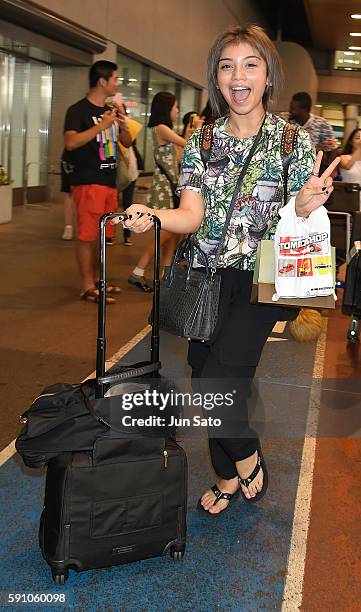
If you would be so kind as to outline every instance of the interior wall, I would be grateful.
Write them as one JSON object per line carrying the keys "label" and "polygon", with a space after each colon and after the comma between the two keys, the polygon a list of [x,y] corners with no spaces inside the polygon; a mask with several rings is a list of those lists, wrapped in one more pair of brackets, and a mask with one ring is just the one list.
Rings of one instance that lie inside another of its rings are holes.
{"label": "interior wall", "polygon": [[59,14],[63,17],[94,31],[107,39],[129,51],[142,57],[201,86],[205,86],[205,73],[207,53],[215,37],[230,24],[239,23],[259,23],[259,17],[251,0],[172,0],[139,0],[125,3],[118,0],[84,0],[77,2],[72,0],[39,0],[38,4]]}
{"label": "interior wall", "polygon": [[309,93],[315,105],[317,101],[318,85],[318,78],[310,55],[304,48],[297,44],[292,42],[277,41],[275,44],[282,59],[285,69],[285,86],[279,96],[274,110],[281,111],[287,111],[289,107],[289,103],[293,95],[298,92],[305,91]]}
{"label": "interior wall", "polygon": [[353,94],[359,97],[358,103],[361,103],[360,82],[360,78],[359,74],[341,74],[336,71],[331,75],[323,75],[319,76],[319,92],[332,92],[335,94],[346,94],[348,97]]}

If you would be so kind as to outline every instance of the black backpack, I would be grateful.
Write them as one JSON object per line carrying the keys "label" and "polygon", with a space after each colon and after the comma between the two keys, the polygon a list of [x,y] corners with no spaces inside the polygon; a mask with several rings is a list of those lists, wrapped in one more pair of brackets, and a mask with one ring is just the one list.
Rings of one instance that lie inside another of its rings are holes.
{"label": "black backpack", "polygon": [[[32,468],[42,468],[48,465],[49,461],[62,453],[78,451],[84,452],[93,450],[96,440],[100,437],[115,435],[120,438],[146,434],[144,428],[123,426],[121,421],[124,414],[121,401],[122,394],[109,397],[95,399],[95,380],[88,380],[81,384],[58,383],[45,388],[19,420],[25,426],[15,442],[16,449],[21,456],[26,466]],[[150,386],[165,394],[175,387],[165,377],[154,378],[145,377],[134,380],[140,392],[146,387]],[[159,408],[145,405],[132,408],[131,415],[138,418],[159,414]],[[175,427],[162,427],[160,435],[159,427],[145,429],[148,436],[156,435],[169,439],[175,436]],[[166,411],[168,421],[172,410],[174,416],[178,416],[177,407],[173,406]]]}

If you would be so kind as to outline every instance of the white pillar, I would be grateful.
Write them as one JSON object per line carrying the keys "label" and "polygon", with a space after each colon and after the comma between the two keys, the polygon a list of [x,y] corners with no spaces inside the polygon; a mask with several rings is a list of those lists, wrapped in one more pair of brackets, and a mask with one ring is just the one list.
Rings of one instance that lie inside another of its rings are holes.
{"label": "white pillar", "polygon": [[343,144],[345,144],[350,134],[354,129],[358,127],[358,105],[346,105],[343,107],[344,115],[344,135]]}

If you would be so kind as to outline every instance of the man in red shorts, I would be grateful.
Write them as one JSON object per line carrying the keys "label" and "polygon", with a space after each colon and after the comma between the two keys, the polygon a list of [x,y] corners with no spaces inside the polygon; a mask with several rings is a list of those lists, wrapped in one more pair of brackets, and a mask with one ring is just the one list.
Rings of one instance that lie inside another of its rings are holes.
{"label": "man in red shorts", "polygon": [[[105,104],[106,99],[116,94],[119,84],[116,64],[108,61],[99,61],[91,66],[89,74],[89,92],[86,97],[70,107],[67,111],[65,120],[64,135],[65,148],[73,165],[72,180],[72,193],[77,209],[77,244],[76,249],[77,261],[82,281],[81,299],[98,303],[99,295],[97,287],[98,277],[98,262],[97,249],[100,216],[108,212],[114,212],[117,208],[116,171],[117,163],[117,144],[118,140],[126,147],[131,146],[131,137],[126,126],[126,118],[121,110],[112,109]],[[111,296],[120,293],[120,287],[107,285],[107,303],[116,301]],[[115,228],[110,224],[107,228],[107,238],[112,238]]]}

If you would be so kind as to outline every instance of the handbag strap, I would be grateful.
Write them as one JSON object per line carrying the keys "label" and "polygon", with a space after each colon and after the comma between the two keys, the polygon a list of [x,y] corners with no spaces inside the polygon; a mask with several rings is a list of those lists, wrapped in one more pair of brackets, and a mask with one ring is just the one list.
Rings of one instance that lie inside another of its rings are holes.
{"label": "handbag strap", "polygon": [[200,153],[204,167],[206,168],[211,155],[211,151],[213,140],[213,131],[215,124],[213,123],[202,126],[201,136],[201,140]]}
{"label": "handbag strap", "polygon": [[230,221],[236,202],[237,198],[240,188],[242,182],[248,169],[250,162],[259,143],[261,138],[263,128],[266,116],[266,113],[261,125],[255,138],[252,146],[247,157],[237,181],[232,198],[227,214],[222,233],[220,240],[217,247],[213,262],[210,263],[210,266],[213,273],[215,273],[224,243],[226,235]]}
{"label": "handbag strap", "polygon": [[117,432],[115,433],[120,433],[124,434],[124,430],[119,429],[114,426],[110,423],[103,417],[97,413],[85,389],[85,384],[90,381],[86,381],[80,385],[80,389],[82,393],[85,405],[87,409],[91,415],[95,420],[111,430]]}
{"label": "handbag strap", "polygon": [[288,204],[287,203],[287,199],[288,191],[287,193],[288,172],[290,163],[295,145],[296,144],[299,131],[299,127],[294,124],[286,123],[282,134],[281,143],[281,153],[283,170],[284,184],[284,205]]}

